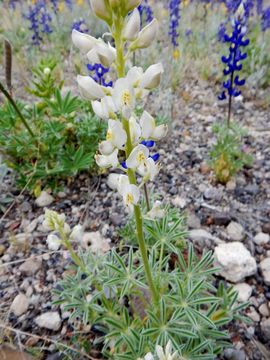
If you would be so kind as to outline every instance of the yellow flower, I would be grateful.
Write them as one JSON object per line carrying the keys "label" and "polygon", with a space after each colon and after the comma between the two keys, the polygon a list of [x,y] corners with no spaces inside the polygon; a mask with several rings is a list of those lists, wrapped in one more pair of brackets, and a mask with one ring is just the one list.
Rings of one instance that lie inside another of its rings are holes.
{"label": "yellow flower", "polygon": [[77,5],[81,6],[82,4],[83,6],[84,1],[85,0],[77,0]]}
{"label": "yellow flower", "polygon": [[65,5],[64,1],[63,1],[59,3],[58,8],[59,12],[62,12],[64,10],[65,6]]}
{"label": "yellow flower", "polygon": [[182,2],[182,6],[185,7],[189,4],[189,0],[183,0]]}
{"label": "yellow flower", "polygon": [[180,57],[180,53],[179,49],[174,49],[173,54],[173,56],[174,60],[178,60]]}

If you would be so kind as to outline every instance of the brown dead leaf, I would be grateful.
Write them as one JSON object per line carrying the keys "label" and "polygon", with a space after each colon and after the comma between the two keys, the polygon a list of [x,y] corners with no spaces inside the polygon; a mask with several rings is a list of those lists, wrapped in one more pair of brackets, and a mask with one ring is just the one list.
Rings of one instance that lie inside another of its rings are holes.
{"label": "brown dead leaf", "polygon": [[23,352],[16,349],[14,349],[8,345],[5,345],[5,344],[0,347],[0,360],[33,360],[33,358],[29,355]]}

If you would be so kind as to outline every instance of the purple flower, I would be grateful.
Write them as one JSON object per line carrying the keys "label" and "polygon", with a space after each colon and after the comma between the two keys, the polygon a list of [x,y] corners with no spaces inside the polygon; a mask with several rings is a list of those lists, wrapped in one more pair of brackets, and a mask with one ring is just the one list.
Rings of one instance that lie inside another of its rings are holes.
{"label": "purple flower", "polygon": [[170,24],[169,33],[171,40],[172,43],[174,47],[178,47],[179,45],[178,40],[180,33],[179,35],[179,31],[180,13],[180,8],[181,0],[170,0],[169,3]]}
{"label": "purple flower", "polygon": [[268,28],[269,30],[270,26],[270,7],[269,7],[265,9],[262,14],[261,21],[261,28],[264,33]]}

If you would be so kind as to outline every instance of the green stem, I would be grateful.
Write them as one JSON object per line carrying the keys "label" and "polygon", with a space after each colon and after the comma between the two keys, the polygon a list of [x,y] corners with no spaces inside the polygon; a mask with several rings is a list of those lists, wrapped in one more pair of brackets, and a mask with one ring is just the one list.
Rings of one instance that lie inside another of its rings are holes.
{"label": "green stem", "polygon": [[[159,295],[155,286],[153,279],[149,262],[148,257],[147,247],[145,242],[143,230],[143,222],[142,215],[140,207],[137,204],[134,208],[134,215],[136,224],[136,228],[137,238],[147,280],[153,301],[158,304],[159,299]],[[113,33],[115,41],[115,45],[117,53],[116,63],[117,73],[120,78],[125,76],[125,67],[124,46],[122,38],[123,18],[120,14],[115,14],[113,22]],[[133,149],[129,124],[129,121],[123,117],[122,122],[127,135],[126,149],[125,150],[127,159]],[[135,173],[132,169],[128,169],[128,174],[129,180],[131,184],[137,185]]]}
{"label": "green stem", "polygon": [[11,96],[8,92],[4,87],[2,83],[0,81],[0,90],[8,100],[13,107],[16,112],[20,118],[22,122],[28,131],[31,136],[31,137],[35,138],[35,136],[31,129],[26,120],[17,106],[15,102]]}

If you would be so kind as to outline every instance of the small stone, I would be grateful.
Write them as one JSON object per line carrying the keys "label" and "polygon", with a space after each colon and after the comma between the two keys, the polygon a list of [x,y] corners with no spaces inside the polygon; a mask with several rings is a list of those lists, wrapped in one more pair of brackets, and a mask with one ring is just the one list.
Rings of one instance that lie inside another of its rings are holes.
{"label": "small stone", "polygon": [[42,261],[40,259],[32,258],[34,259],[29,259],[27,260],[19,267],[19,271],[21,271],[21,273],[26,275],[29,276],[36,274],[40,269],[42,265]]}
{"label": "small stone", "polygon": [[113,225],[117,226],[121,225],[121,224],[123,220],[121,216],[122,215],[116,214],[112,214],[110,217],[111,221]]}
{"label": "small stone", "polygon": [[252,293],[252,287],[246,283],[238,283],[240,284],[236,284],[234,287],[235,290],[238,291],[238,301],[241,302],[247,302],[250,297]]}
{"label": "small stone", "polygon": [[268,243],[270,239],[270,235],[262,232],[258,233],[254,238],[254,242],[258,245],[262,245]]}
{"label": "small stone", "polygon": [[219,226],[226,226],[230,223],[231,219],[231,216],[229,214],[225,213],[216,213],[212,216],[213,222],[213,224]]}
{"label": "small stone", "polygon": [[42,191],[38,198],[35,200],[35,204],[39,207],[45,207],[51,205],[54,200],[54,198],[49,194],[45,191]]}
{"label": "small stone", "polygon": [[0,245],[0,256],[1,256],[5,253],[6,249],[4,245]]}
{"label": "small stone", "polygon": [[264,303],[260,305],[258,311],[259,309],[260,314],[265,317],[269,317],[270,314],[268,305],[265,303]]}
{"label": "small stone", "polygon": [[270,340],[270,317],[269,319],[263,320],[261,323],[261,329],[263,337],[266,340]]}
{"label": "small stone", "polygon": [[25,313],[28,309],[29,303],[28,299],[24,294],[20,293],[14,299],[11,305],[10,310],[18,317]]}
{"label": "small stone", "polygon": [[229,181],[228,181],[226,185],[226,189],[229,191],[234,191],[236,188],[236,184],[235,180],[231,180]]}
{"label": "small stone", "polygon": [[58,312],[48,312],[44,313],[35,318],[35,322],[39,327],[44,328],[55,331],[59,330],[61,326],[61,320],[60,316]]}
{"label": "small stone", "polygon": [[176,207],[178,207],[182,209],[185,208],[185,207],[187,203],[186,199],[179,196],[176,196],[172,201],[173,205]]}
{"label": "small stone", "polygon": [[202,164],[201,162],[200,168],[200,172],[205,175],[206,174],[210,173],[211,169],[207,163],[203,162]]}
{"label": "small stone", "polygon": [[192,213],[188,215],[187,220],[187,224],[190,229],[199,229],[201,225],[201,223],[199,217]]}
{"label": "small stone", "polygon": [[245,235],[243,227],[239,223],[232,221],[227,227],[227,231],[229,236],[231,240],[236,241],[241,241],[244,239]]}
{"label": "small stone", "polygon": [[265,259],[261,261],[260,266],[264,280],[264,281],[266,285],[270,285],[270,258],[265,258]]}
{"label": "small stone", "polygon": [[226,360],[246,360],[246,356],[244,351],[243,350],[231,349],[225,349],[224,352],[224,356]]}
{"label": "small stone", "polygon": [[268,224],[263,224],[262,227],[262,231],[265,233],[270,234],[270,223],[266,223]]}
{"label": "small stone", "polygon": [[203,243],[205,240],[209,240],[212,241],[218,244],[223,242],[219,239],[215,237],[205,230],[203,229],[194,229],[188,232],[188,237],[192,240],[199,243]]}
{"label": "small stone", "polygon": [[204,198],[207,200],[213,200],[220,201],[222,198],[222,191],[219,189],[218,189],[211,187],[212,188],[207,188],[204,192]]}
{"label": "small stone", "polygon": [[254,307],[251,307],[249,311],[247,312],[247,316],[252,320],[255,322],[259,322],[260,320],[260,316],[257,311],[256,311]]}
{"label": "small stone", "polygon": [[62,199],[66,197],[67,196],[65,192],[61,191],[57,193],[57,196]]}
{"label": "small stone", "polygon": [[236,283],[240,282],[246,278],[244,277],[250,276],[255,274],[257,270],[257,266],[256,261],[242,243],[238,242],[233,242],[231,243],[225,243],[218,245],[215,249],[214,253],[215,261],[215,265],[220,269],[219,274],[229,281]]}

